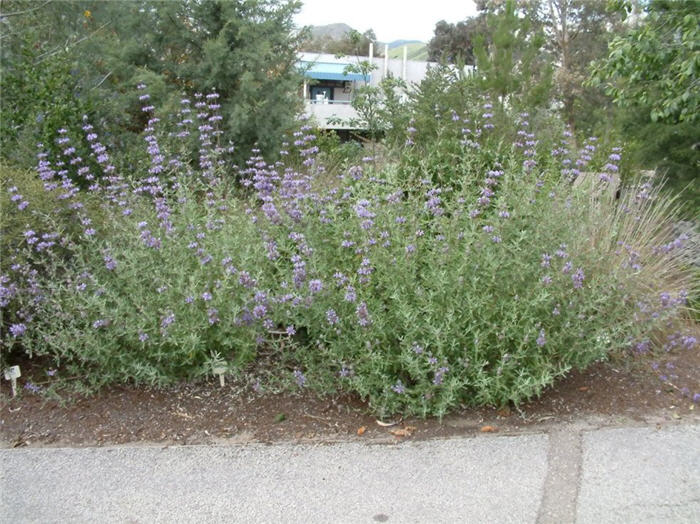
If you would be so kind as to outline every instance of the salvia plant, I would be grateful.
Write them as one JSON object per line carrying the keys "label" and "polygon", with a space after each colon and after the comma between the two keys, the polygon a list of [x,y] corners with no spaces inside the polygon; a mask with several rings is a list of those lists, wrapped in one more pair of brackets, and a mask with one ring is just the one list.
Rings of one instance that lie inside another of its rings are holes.
{"label": "salvia plant", "polygon": [[[565,130],[557,143],[543,147],[529,127],[527,113],[515,118],[512,143],[495,142],[491,105],[486,101],[468,116],[453,111],[439,116],[437,138],[427,143],[411,121],[401,150],[382,168],[369,157],[346,169],[328,173],[319,162],[315,131],[303,120],[273,163],[256,150],[242,166],[231,165],[220,139],[217,93],[183,98],[179,114],[166,120],[154,115],[145,86],[138,86],[147,124],[142,138],[149,160],[132,173],[119,173],[97,131],[86,118],[81,131],[61,130],[55,140],[62,154],[52,157],[40,143],[36,172],[57,210],[38,217],[19,187],[7,187],[6,203],[42,225],[25,231],[1,281],[3,363],[20,354],[46,360],[51,376],[66,376],[90,389],[112,383],[158,385],[210,375],[214,362],[264,388],[260,380],[323,393],[357,393],[378,414],[441,415],[459,406],[516,404],[541,393],[558,378],[608,356],[697,347],[686,320],[690,297],[698,295],[697,274],[684,257],[684,237],[671,233],[676,204],[647,182],[614,191],[622,150],[602,151],[593,137],[575,151]],[[436,167],[423,161],[431,146],[448,152],[453,161]],[[78,140],[92,152],[84,159],[75,152]]]}

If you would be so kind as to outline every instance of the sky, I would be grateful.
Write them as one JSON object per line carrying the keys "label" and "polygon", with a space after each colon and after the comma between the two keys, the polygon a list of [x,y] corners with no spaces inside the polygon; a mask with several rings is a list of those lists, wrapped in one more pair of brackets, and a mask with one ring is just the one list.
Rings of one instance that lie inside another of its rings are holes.
{"label": "sky", "polygon": [[476,8],[472,0],[302,0],[304,4],[300,12],[295,17],[295,21],[298,26],[311,25],[324,25],[334,23],[345,23],[362,33],[369,29],[373,29],[379,41],[388,42],[401,39],[427,42],[432,38],[435,25],[440,20],[455,23],[476,14]]}

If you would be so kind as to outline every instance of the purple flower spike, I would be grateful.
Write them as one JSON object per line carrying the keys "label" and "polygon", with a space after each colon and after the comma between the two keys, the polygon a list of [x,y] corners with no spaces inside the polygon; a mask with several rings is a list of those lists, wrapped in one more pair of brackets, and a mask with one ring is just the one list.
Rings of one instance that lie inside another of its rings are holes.
{"label": "purple flower spike", "polygon": [[164,317],[161,322],[161,326],[163,329],[167,329],[175,320],[175,314],[171,312],[169,312],[169,314]]}
{"label": "purple flower spike", "polygon": [[545,333],[544,329],[540,329],[539,335],[536,341],[537,346],[540,347],[544,346],[546,342]]}
{"label": "purple flower spike", "polygon": [[436,385],[441,385],[443,382],[444,375],[449,371],[449,367],[440,367],[435,373],[433,380],[433,384]]}
{"label": "purple flower spike", "polygon": [[314,279],[309,282],[309,288],[312,293],[318,293],[323,289],[323,285],[322,281],[318,279]]}
{"label": "purple flower spike", "polygon": [[14,338],[17,338],[23,336],[26,331],[26,325],[22,323],[17,323],[19,324],[14,324],[10,326],[10,331]]}
{"label": "purple flower spike", "polygon": [[326,313],[326,318],[329,324],[334,325],[338,323],[339,322],[339,318],[335,311],[333,309],[329,309]]}
{"label": "purple flower spike", "polygon": [[352,286],[347,286],[345,295],[344,297],[345,301],[350,302],[355,302],[355,301],[357,297],[355,288]]}
{"label": "purple flower spike", "polygon": [[264,318],[267,313],[267,309],[265,305],[261,304],[257,304],[253,309],[253,313],[252,311],[254,317],[260,319]]}
{"label": "purple flower spike", "polygon": [[32,383],[33,382],[27,382],[23,388],[35,394],[40,392],[41,391],[41,387]]}
{"label": "purple flower spike", "polygon": [[405,391],[405,387],[399,379],[396,384],[391,387],[391,388],[395,393],[400,394],[404,394],[406,390]]}
{"label": "purple flower spike", "polygon": [[371,322],[371,320],[367,306],[365,302],[361,302],[358,306],[356,310],[356,314],[358,318],[358,324],[363,327],[368,326]]}

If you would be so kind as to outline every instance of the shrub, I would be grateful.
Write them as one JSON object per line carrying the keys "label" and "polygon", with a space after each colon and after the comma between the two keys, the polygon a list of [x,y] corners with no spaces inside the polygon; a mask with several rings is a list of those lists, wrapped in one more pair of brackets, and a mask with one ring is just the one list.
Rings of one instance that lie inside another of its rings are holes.
{"label": "shrub", "polygon": [[[82,208],[73,209],[79,233],[66,232],[56,223],[56,245],[40,250],[29,239],[22,247],[29,263],[12,269],[3,279],[3,306],[15,312],[2,344],[48,358],[90,385],[127,381],[160,385],[209,373],[214,362],[250,378],[260,375],[263,363],[288,386],[311,388],[322,394],[341,391],[359,393],[377,413],[440,415],[460,405],[497,405],[529,399],[572,370],[627,350],[646,351],[654,344],[694,346],[694,339],[676,330],[690,295],[697,293],[697,275],[688,271],[681,258],[683,238],[674,238],[667,223],[675,207],[646,186],[633,189],[617,205],[608,187],[621,157],[617,150],[603,155],[592,140],[577,157],[564,136],[554,150],[542,150],[521,114],[516,143],[490,149],[487,126],[467,139],[447,127],[433,146],[454,156],[438,169],[420,162],[410,144],[396,163],[376,171],[370,158],[330,179],[316,159],[315,137],[307,125],[295,132],[281,161],[270,164],[257,155],[240,168],[228,168],[217,142],[216,99],[198,99],[198,123],[183,128],[202,144],[197,165],[160,148],[157,118],[149,120],[146,139],[151,162],[132,183],[115,173],[105,156],[99,161],[105,177],[86,192],[102,199],[105,219],[97,230]],[[592,186],[570,184],[583,168],[597,171]],[[40,176],[51,181],[57,174],[44,162]],[[23,293],[16,283],[37,267]],[[86,126],[91,143],[98,142],[93,130]]]}

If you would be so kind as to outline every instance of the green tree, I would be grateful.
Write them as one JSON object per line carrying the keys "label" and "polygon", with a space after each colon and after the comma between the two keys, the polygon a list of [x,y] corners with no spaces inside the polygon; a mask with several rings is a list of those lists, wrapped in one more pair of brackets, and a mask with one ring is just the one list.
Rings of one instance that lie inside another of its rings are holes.
{"label": "green tree", "polygon": [[329,35],[310,37],[300,45],[303,51],[330,53],[329,54],[353,56],[364,56],[368,55],[369,43],[375,44],[374,56],[383,56],[383,53],[376,46],[377,40],[375,32],[370,29],[361,34],[359,31],[352,29],[339,38],[334,38]]}
{"label": "green tree", "polygon": [[[602,87],[619,108],[616,113],[620,132],[628,143],[628,153],[637,164],[647,169],[654,168],[668,179],[670,189],[686,189],[685,198],[691,207],[691,214],[696,216],[700,198],[700,188],[697,183],[697,174],[700,167],[697,126],[700,95],[698,76],[700,69],[700,3],[692,0],[652,0],[645,4],[645,16],[630,16],[628,32],[611,40],[607,56],[593,64],[588,84]],[[633,13],[634,4],[626,0],[611,2],[622,14]]]}
{"label": "green tree", "polygon": [[104,36],[107,25],[94,26],[90,11],[76,3],[76,9],[66,12],[64,3],[55,2],[36,3],[24,0],[3,2],[0,17],[0,60],[2,71],[0,78],[0,111],[2,130],[0,134],[0,153],[5,161],[25,168],[35,163],[36,143],[41,141],[48,147],[52,146],[57,130],[63,127],[75,128],[80,125],[83,113],[94,113],[99,108],[103,115],[106,111],[109,98],[100,97],[102,87],[97,79],[101,69],[88,70],[80,59],[99,36]]}
{"label": "green tree", "polygon": [[519,13],[514,0],[508,0],[504,3],[486,4],[489,10],[486,16],[486,24],[491,41],[488,42],[485,34],[478,34],[475,39],[474,51],[476,56],[477,76],[483,89],[492,95],[503,107],[506,103],[519,107],[536,108],[548,102],[551,85],[552,68],[544,51],[545,37],[541,29],[535,26],[532,18],[523,13]]}
{"label": "green tree", "polygon": [[433,37],[428,44],[428,60],[435,61],[444,60],[449,63],[462,63],[471,65],[475,64],[474,47],[474,38],[476,33],[485,31],[485,18],[481,16],[467,19],[454,24],[442,20],[436,23]]}
{"label": "green tree", "polygon": [[[352,126],[364,129],[372,142],[373,150],[376,154],[376,144],[381,137],[385,137],[388,145],[396,146],[398,140],[403,137],[403,131],[408,120],[405,102],[406,83],[401,79],[389,75],[377,85],[366,84],[356,87],[351,104],[358,116],[348,122]],[[346,67],[346,72],[357,73],[368,79],[372,72],[377,66],[366,61],[361,61],[356,64],[352,64]]]}
{"label": "green tree", "polygon": [[[594,85],[601,84],[617,105],[625,107],[635,106],[647,110],[651,121],[671,123],[697,121],[699,115],[700,85],[698,78],[700,71],[700,3],[695,0],[651,0],[646,7],[646,16],[641,18],[626,34],[616,37],[609,43],[609,56],[593,64],[591,81]],[[630,9],[630,2],[616,2],[623,8]]]}
{"label": "green tree", "polygon": [[274,152],[301,107],[297,91],[302,79],[296,67],[298,47],[306,33],[294,30],[292,18],[301,5],[299,1],[251,0],[146,0],[138,2],[64,1],[30,2],[26,0],[7,0],[2,5],[2,90],[3,152],[16,150],[10,143],[20,141],[20,131],[38,127],[37,121],[53,123],[40,126],[47,135],[56,119],[61,120],[59,126],[76,127],[83,112],[89,113],[92,120],[113,133],[109,141],[121,146],[133,142],[146,123],[133,87],[140,82],[147,83],[157,112],[165,113],[177,108],[180,94],[218,90],[225,133],[221,139],[235,143],[239,155],[246,156],[255,143],[267,152]]}
{"label": "green tree", "polygon": [[545,49],[549,52],[555,65],[553,79],[555,100],[560,104],[562,117],[572,130],[582,128],[589,134],[598,120],[609,117],[610,100],[599,88],[585,85],[590,62],[607,55],[607,45],[613,35],[620,30],[622,19],[619,12],[608,9],[605,2],[593,2],[586,0],[529,0],[529,13],[543,29],[546,37]]}

